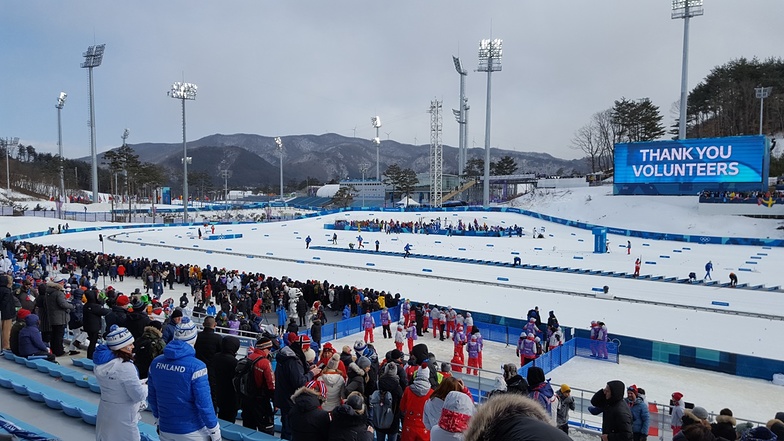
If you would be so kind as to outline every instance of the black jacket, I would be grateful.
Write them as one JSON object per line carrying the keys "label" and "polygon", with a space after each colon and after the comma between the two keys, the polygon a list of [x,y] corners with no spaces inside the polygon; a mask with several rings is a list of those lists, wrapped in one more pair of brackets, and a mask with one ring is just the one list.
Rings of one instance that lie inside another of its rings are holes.
{"label": "black jacket", "polygon": [[632,425],[633,419],[630,408],[624,401],[625,391],[625,386],[623,382],[615,380],[607,383],[611,391],[611,396],[607,400],[603,389],[597,391],[591,400],[591,404],[596,407],[603,409],[602,418],[602,434],[608,435],[609,441],[633,441],[633,432]]}
{"label": "black jacket", "polygon": [[237,363],[236,354],[240,346],[240,342],[238,338],[231,336],[221,339],[222,351],[216,354],[212,359],[212,363],[208,367],[211,389],[212,394],[219,408],[236,408],[238,403],[238,398],[235,393],[232,381]]}
{"label": "black jacket", "polygon": [[277,352],[276,357],[274,403],[282,411],[288,412],[291,408],[292,404],[291,397],[297,389],[303,386],[309,381],[313,379],[313,374],[305,369],[305,361],[298,356],[290,346],[285,346]]}
{"label": "black jacket", "polygon": [[96,303],[86,303],[83,308],[83,331],[90,333],[96,333],[100,331],[101,327],[101,317],[109,314],[109,310]]}
{"label": "black jacket", "polygon": [[125,327],[127,320],[127,311],[121,307],[116,305],[111,307],[111,311],[107,314],[105,319],[106,323],[106,328],[107,334],[112,324],[116,324],[120,327]]}
{"label": "black jacket", "polygon": [[311,327],[311,339],[316,342],[320,344],[321,344],[322,334],[322,326],[317,324],[313,324]]}
{"label": "black jacket", "polygon": [[134,338],[135,339],[139,339],[142,335],[144,331],[144,328],[150,324],[151,320],[148,316],[143,310],[138,312],[134,311],[135,312],[128,313],[126,319],[126,327]]}
{"label": "black jacket", "polygon": [[292,441],[326,441],[329,432],[330,424],[330,418],[329,413],[321,408],[321,403],[317,392],[311,389],[304,387],[300,387],[292,397],[293,405],[289,413],[289,422],[292,432]]}
{"label": "black jacket", "polygon": [[725,415],[718,415],[716,418],[716,422],[711,424],[711,430],[714,436],[724,438],[728,440],[733,441],[737,439],[737,434],[735,429],[736,421],[734,417]]}
{"label": "black jacket", "polygon": [[375,429],[382,433],[392,434],[400,432],[400,413],[399,408],[403,393],[397,374],[394,375],[380,375],[378,382],[378,390],[383,392],[387,391],[391,393],[392,397],[392,406],[395,412],[395,417],[389,429]]}
{"label": "black jacket", "polygon": [[8,276],[0,277],[0,319],[5,320],[11,320],[15,318],[15,306],[12,291],[7,285]]}
{"label": "black jacket", "polygon": [[196,354],[196,358],[204,362],[209,369],[214,356],[221,351],[221,343],[222,339],[221,335],[216,333],[214,329],[206,328],[198,333],[198,334],[194,347]]}
{"label": "black jacket", "polygon": [[329,428],[329,432],[328,441],[373,441],[374,437],[372,433],[367,430],[368,426],[368,421],[365,414],[358,414],[349,406],[344,404],[334,409],[332,413],[332,422]]}

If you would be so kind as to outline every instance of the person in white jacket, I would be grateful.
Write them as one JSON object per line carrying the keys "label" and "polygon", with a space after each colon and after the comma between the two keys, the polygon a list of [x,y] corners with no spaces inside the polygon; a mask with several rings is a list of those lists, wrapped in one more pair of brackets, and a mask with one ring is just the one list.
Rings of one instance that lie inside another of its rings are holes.
{"label": "person in white jacket", "polygon": [[130,332],[125,328],[113,324],[106,338],[106,343],[99,346],[94,353],[93,360],[95,364],[94,372],[101,389],[101,396],[97,414],[96,433],[96,441],[138,441],[140,437],[138,422],[140,418],[139,413],[147,397],[147,387],[139,380],[136,368],[132,362],[134,339]]}
{"label": "person in white jacket", "polygon": [[430,436],[430,441],[445,441],[464,440],[463,433],[468,427],[469,420],[473,416],[475,408],[472,399],[462,391],[452,391],[446,396],[438,424],[431,429]]}

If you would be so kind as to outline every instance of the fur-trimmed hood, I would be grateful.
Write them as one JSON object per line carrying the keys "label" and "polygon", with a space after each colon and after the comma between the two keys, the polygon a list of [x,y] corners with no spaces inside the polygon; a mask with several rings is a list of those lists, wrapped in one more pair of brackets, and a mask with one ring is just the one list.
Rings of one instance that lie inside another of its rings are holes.
{"label": "fur-trimmed hood", "polygon": [[562,439],[569,439],[564,433],[554,427],[550,417],[539,403],[531,399],[518,394],[507,394],[495,395],[478,409],[470,421],[468,430],[464,434],[464,441],[497,440],[516,439],[515,435],[523,432],[541,434],[540,439],[549,439],[558,441]]}
{"label": "fur-trimmed hood", "polygon": [[363,376],[366,372],[361,368],[354,362],[353,362],[349,364],[348,369],[348,374],[353,377],[354,375]]}
{"label": "fur-trimmed hood", "polygon": [[320,394],[316,391],[310,388],[303,386],[296,390],[291,398],[295,408],[299,408],[301,412],[305,413],[316,409],[321,406]]}
{"label": "fur-trimmed hood", "polygon": [[725,415],[718,415],[714,418],[716,423],[720,423],[731,424],[733,427],[737,425],[737,421],[736,420],[733,416]]}

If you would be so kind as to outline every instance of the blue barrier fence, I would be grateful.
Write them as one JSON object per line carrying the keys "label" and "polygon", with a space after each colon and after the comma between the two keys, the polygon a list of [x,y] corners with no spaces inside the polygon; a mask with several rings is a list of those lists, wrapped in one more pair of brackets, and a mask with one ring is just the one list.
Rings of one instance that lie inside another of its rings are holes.
{"label": "blue barrier fence", "polygon": [[[322,343],[345,337],[363,331],[362,327],[363,315],[327,324],[322,326]],[[392,323],[397,323],[400,318],[400,306],[387,309],[390,315],[390,319]],[[381,325],[380,315],[382,311],[378,311],[371,314],[377,326]],[[308,329],[307,334],[311,333]]]}

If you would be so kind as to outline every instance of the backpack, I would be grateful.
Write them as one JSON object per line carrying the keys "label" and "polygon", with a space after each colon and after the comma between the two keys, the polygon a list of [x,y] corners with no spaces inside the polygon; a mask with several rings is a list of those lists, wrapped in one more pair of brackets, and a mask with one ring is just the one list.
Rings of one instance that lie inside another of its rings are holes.
{"label": "backpack", "polygon": [[232,382],[235,392],[239,395],[245,397],[256,397],[258,387],[256,384],[254,376],[254,366],[264,357],[259,357],[254,360],[250,360],[248,357],[244,357],[236,365]]}
{"label": "backpack", "polygon": [[392,425],[395,415],[393,407],[393,398],[391,393],[388,391],[375,390],[370,396],[368,409],[369,413],[369,421],[375,429],[389,429]]}

